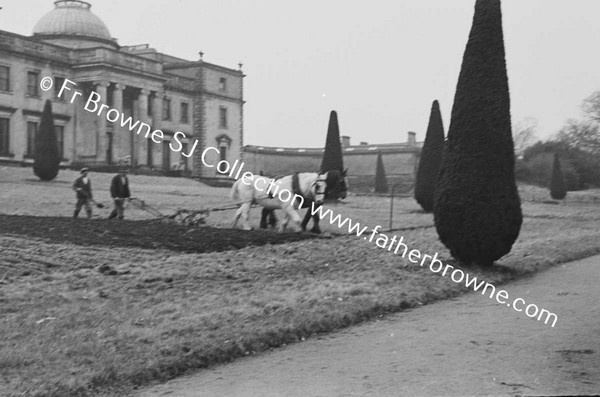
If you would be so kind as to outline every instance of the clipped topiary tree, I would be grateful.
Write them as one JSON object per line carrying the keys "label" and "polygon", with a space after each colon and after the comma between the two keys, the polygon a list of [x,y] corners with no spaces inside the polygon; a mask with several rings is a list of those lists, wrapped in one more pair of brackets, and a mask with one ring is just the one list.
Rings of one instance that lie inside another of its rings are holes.
{"label": "clipped topiary tree", "polygon": [[376,170],[375,179],[375,193],[388,193],[388,184],[387,179],[385,173],[381,152],[379,152],[377,158]]}
{"label": "clipped topiary tree", "polygon": [[556,200],[561,200],[565,198],[567,194],[567,190],[565,184],[564,178],[559,157],[556,152],[554,155],[552,174],[550,185],[550,197]]}
{"label": "clipped topiary tree", "polygon": [[325,149],[323,155],[320,171],[324,172],[336,170],[340,171],[343,170],[343,160],[338,123],[337,115],[336,111],[331,111],[329,121]]}
{"label": "clipped topiary tree", "polygon": [[52,111],[52,105],[50,100],[46,100],[41,120],[41,122],[35,137],[35,148],[33,168],[34,174],[42,180],[47,181],[53,180],[57,175],[59,171],[60,159],[57,138],[55,132]]}
{"label": "clipped topiary tree", "polygon": [[510,102],[503,38],[501,9],[499,0],[477,0],[470,35],[464,54],[453,105],[450,126],[434,197],[434,213],[435,225],[440,239],[450,251],[453,257],[466,264],[476,263],[482,266],[491,266],[494,261],[509,253],[519,234],[522,222],[522,212],[514,172],[515,156],[511,131]]}
{"label": "clipped topiary tree", "polygon": [[424,143],[421,153],[415,183],[414,196],[425,212],[433,212],[434,193],[444,147],[444,130],[438,101],[434,100],[432,104],[428,126]]}

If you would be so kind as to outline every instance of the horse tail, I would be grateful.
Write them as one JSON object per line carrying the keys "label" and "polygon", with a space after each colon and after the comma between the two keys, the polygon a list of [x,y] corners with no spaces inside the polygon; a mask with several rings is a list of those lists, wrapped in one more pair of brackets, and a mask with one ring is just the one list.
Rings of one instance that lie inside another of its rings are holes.
{"label": "horse tail", "polygon": [[239,196],[239,194],[238,187],[241,181],[241,179],[237,179],[239,180],[236,180],[232,187],[230,191],[230,198],[233,200],[237,200]]}

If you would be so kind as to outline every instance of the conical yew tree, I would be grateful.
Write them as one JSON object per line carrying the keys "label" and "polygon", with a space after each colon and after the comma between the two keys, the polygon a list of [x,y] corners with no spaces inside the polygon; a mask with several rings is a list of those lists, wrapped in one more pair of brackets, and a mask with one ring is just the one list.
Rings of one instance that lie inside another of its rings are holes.
{"label": "conical yew tree", "polygon": [[561,200],[565,198],[567,194],[566,186],[564,181],[564,177],[562,171],[559,156],[555,152],[554,157],[552,175],[550,185],[550,192],[551,198],[557,200]]}
{"label": "conical yew tree", "polygon": [[376,170],[375,179],[375,189],[374,189],[376,193],[388,193],[388,184],[387,179],[385,173],[381,152],[379,152],[377,158]]}
{"label": "conical yew tree", "polygon": [[47,181],[53,180],[57,175],[59,171],[60,160],[57,139],[54,126],[52,111],[52,105],[50,100],[46,100],[39,127],[35,137],[35,148],[33,168],[34,174],[42,180]]}
{"label": "conical yew tree", "polygon": [[337,115],[336,111],[331,111],[329,121],[325,149],[323,155],[320,171],[324,172],[336,170],[340,171],[343,170],[343,160],[338,123]]}
{"label": "conical yew tree", "polygon": [[416,177],[414,193],[415,199],[421,206],[425,212],[433,212],[434,192],[441,162],[444,145],[444,130],[438,101],[436,99],[432,104],[426,135],[420,158]]}
{"label": "conical yew tree", "polygon": [[454,257],[464,263],[476,263],[482,266],[488,266],[509,252],[520,231],[522,220],[521,206],[514,175],[514,146],[511,133],[510,102],[503,38],[501,9],[499,0],[477,0],[470,35],[465,51],[456,90],[448,135],[434,197],[434,218],[438,235]]}

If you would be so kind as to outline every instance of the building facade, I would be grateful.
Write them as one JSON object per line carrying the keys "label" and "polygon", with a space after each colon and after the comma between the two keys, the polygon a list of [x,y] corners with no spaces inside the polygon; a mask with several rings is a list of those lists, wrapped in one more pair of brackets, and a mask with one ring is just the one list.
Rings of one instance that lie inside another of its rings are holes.
{"label": "building facade", "polygon": [[[63,165],[88,165],[95,166],[125,163],[160,170],[185,169],[195,176],[208,179],[225,177],[215,169],[203,166],[200,157],[205,148],[212,146],[220,150],[208,152],[206,162],[233,161],[240,157],[243,144],[243,73],[240,69],[232,69],[202,61],[202,53],[197,61],[186,60],[158,52],[148,45],[120,46],[100,19],[92,13],[90,3],[77,0],[63,0],[54,2],[55,8],[42,17],[34,27],[32,36],[24,36],[0,30],[0,162],[32,163],[35,146],[35,135],[45,100],[52,99],[55,125]],[[119,120],[112,123],[105,117],[84,109],[85,101],[93,91],[98,94],[100,102],[128,117],[162,131],[165,137],[158,143],[130,129]],[[39,86],[44,77],[51,77],[55,85],[46,92]],[[57,96],[66,78],[74,83],[73,90]],[[74,91],[80,92],[79,100],[71,101]]]}
{"label": "building facade", "polygon": [[[370,192],[374,190],[377,156],[380,152],[389,186],[395,185],[398,192],[406,192],[412,189],[419,160],[423,142],[417,142],[415,132],[408,132],[407,142],[382,144],[370,144],[363,142],[354,146],[350,144],[350,136],[341,136],[341,142],[344,166],[348,169],[347,173],[352,191]],[[289,148],[246,145],[243,149],[244,169],[255,174],[263,173],[268,176],[276,176],[290,174],[296,172],[318,172],[322,159],[324,149],[310,148]]]}

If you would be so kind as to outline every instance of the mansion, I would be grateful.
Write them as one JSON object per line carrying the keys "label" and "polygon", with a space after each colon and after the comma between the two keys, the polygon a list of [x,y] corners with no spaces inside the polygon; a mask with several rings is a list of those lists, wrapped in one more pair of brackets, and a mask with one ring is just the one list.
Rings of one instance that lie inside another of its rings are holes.
{"label": "mansion", "polygon": [[[55,8],[42,17],[35,26],[30,37],[0,30],[0,163],[32,164],[35,147],[35,137],[46,98],[52,100],[54,120],[63,166],[79,165],[100,166],[125,163],[158,170],[185,169],[193,175],[204,179],[221,178],[216,169],[203,166],[200,157],[204,149],[211,146],[219,148],[219,153],[209,150],[206,161],[213,164],[221,160],[233,161],[241,157],[243,144],[243,73],[240,69],[232,69],[203,61],[201,52],[198,61],[189,61],[158,52],[147,45],[120,46],[100,19],[92,13],[90,3],[78,0],[60,0],[54,2]],[[73,88],[81,92],[80,98],[88,98],[93,90],[106,105],[133,119],[138,120],[164,132],[164,140],[158,143],[129,130],[118,121],[112,122],[84,109],[85,102],[81,100],[70,102],[73,92],[57,96],[65,79],[77,84]],[[168,147],[177,131],[186,135],[181,151],[175,152]],[[52,77],[54,84],[47,92],[40,85],[45,77]],[[197,139],[198,143],[190,159],[180,154],[189,152]]]}

